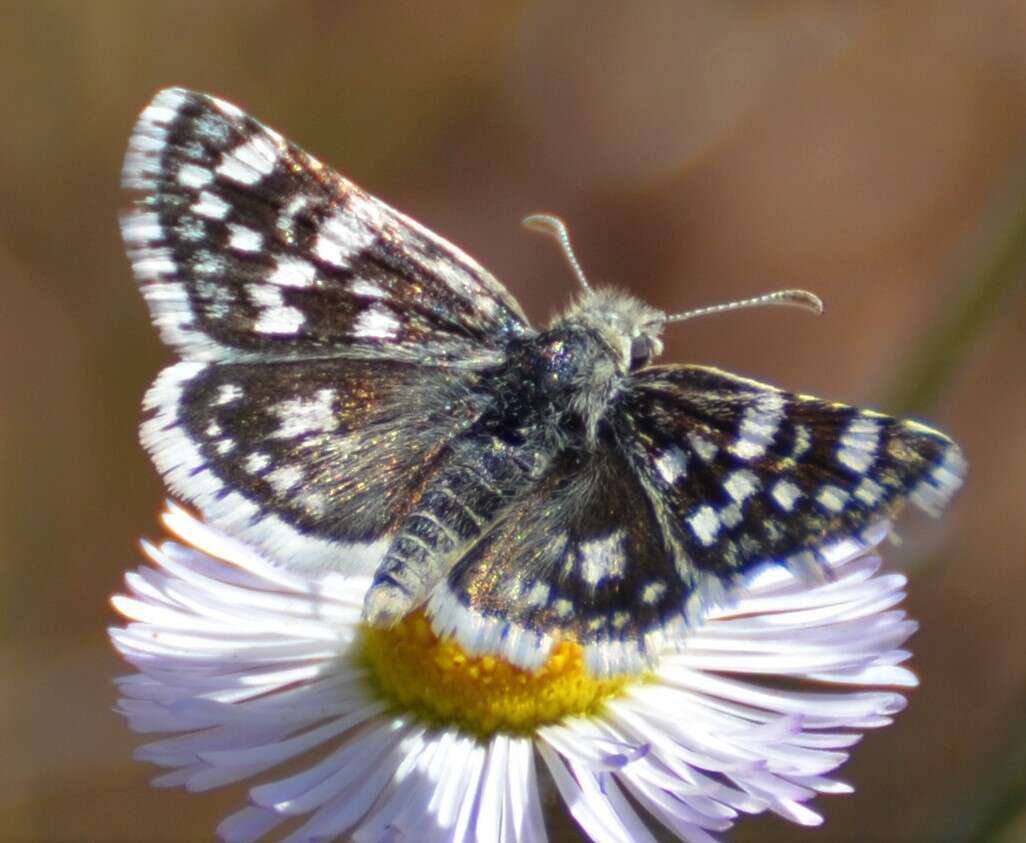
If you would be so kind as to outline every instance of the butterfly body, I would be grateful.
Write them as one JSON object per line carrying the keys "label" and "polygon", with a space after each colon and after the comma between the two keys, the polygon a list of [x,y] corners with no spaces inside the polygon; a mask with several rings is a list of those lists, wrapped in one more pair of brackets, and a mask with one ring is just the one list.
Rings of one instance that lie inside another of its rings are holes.
{"label": "butterfly body", "polygon": [[827,568],[831,543],[858,538],[886,523],[908,500],[935,513],[959,487],[965,464],[952,440],[920,424],[815,399],[702,366],[655,365],[667,316],[620,292],[590,289],[545,329],[535,329],[503,286],[463,252],[342,178],[234,106],[206,95],[173,88],[160,92],[138,120],[122,175],[136,200],[122,222],[126,246],[155,323],[182,360],[164,371],[147,395],[142,441],[173,491],[192,502],[212,522],[256,545],[283,565],[375,574],[364,608],[368,623],[387,624],[424,605],[437,632],[455,637],[471,652],[496,653],[529,670],[542,665],[556,640],[569,637],[583,644],[590,667],[598,674],[642,670],[666,643],[681,644],[689,626],[767,564],[814,572]]}
{"label": "butterfly body", "polygon": [[480,372],[474,388],[479,400],[479,417],[449,448],[431,484],[424,491],[418,506],[407,516],[380,565],[367,600],[366,619],[375,624],[392,623],[424,602],[458,556],[510,507],[527,495],[559,457],[587,459],[589,452],[609,443],[614,434],[606,416],[632,369],[645,365],[658,344],[664,316],[630,297],[608,291],[588,292],[567,314],[555,320],[547,330],[511,339],[503,350],[502,363]]}

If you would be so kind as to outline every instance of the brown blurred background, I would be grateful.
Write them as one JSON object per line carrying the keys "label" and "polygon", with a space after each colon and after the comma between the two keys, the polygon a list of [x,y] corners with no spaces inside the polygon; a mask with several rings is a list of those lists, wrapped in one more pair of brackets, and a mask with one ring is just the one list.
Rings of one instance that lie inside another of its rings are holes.
{"label": "brown blurred background", "polygon": [[136,115],[158,88],[179,83],[224,96],[279,129],[367,188],[469,250],[509,285],[532,317],[542,321],[575,290],[554,245],[519,229],[523,214],[545,208],[565,215],[592,282],[620,284],[666,310],[684,309],[785,286],[811,287],[828,303],[822,319],[786,310],[753,311],[691,322],[670,333],[666,358],[714,364],[793,389],[925,417],[960,439],[972,462],[969,484],[941,523],[908,518],[890,561],[912,573],[910,608],[923,624],[913,643],[922,686],[894,727],[868,735],[843,773],[858,793],[817,801],[828,818],[822,829],[799,830],[771,817],[740,822],[735,841],[1026,840],[1021,785],[1026,762],[1026,328],[1026,4],[1021,0],[918,2],[473,2],[28,2],[0,4],[0,518],[0,837],[13,840],[202,840],[243,796],[240,788],[198,796],[149,788],[150,769],[129,759],[137,741],[111,709],[120,665],[107,644],[108,598],[137,557],[136,538],[156,535],[163,490],[135,438],[142,392],[169,356],[153,332],[123,256],[116,221],[120,159]]}

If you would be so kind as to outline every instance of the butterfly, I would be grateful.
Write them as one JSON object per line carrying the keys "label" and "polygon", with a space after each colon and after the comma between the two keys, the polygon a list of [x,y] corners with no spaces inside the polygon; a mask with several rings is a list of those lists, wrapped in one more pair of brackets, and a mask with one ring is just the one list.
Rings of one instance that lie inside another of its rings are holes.
{"label": "butterfly", "polygon": [[881,529],[907,501],[936,514],[960,485],[966,462],[951,439],[921,424],[789,392],[703,365],[654,365],[667,322],[754,303],[819,304],[810,293],[788,291],[671,317],[623,293],[589,287],[558,219],[535,215],[529,222],[558,236],[583,287],[577,299],[545,328],[533,327],[504,286],[464,252],[362,190],[235,106],[211,96],[172,87],[157,94],[138,120],[124,161],[123,182],[133,199],[121,225],[132,267],[159,333],[182,359],[162,372],[146,395],[141,440],[173,492],[195,505],[210,522],[254,545],[284,566],[374,574],[363,611],[366,623],[386,626],[422,607],[441,636],[452,636],[470,653],[494,653],[527,670],[538,669],[561,638],[577,641],[595,675],[640,671],[759,570],[774,563],[805,574],[825,571],[830,544]]}

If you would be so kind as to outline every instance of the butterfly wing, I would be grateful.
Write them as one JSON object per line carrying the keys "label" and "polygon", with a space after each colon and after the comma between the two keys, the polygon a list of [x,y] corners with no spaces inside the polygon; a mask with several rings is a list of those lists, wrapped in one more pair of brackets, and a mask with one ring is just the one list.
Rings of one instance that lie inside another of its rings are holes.
{"label": "butterfly wing", "polygon": [[420,361],[460,360],[465,363],[485,355],[508,338],[530,330],[518,304],[493,277],[463,252],[363,191],[233,105],[210,96],[175,88],[161,91],[138,119],[123,166],[123,184],[138,196],[122,223],[123,236],[138,280],[162,336],[187,359],[224,360],[367,356]]}
{"label": "butterfly wing", "polygon": [[556,639],[569,637],[585,646],[588,667],[597,675],[641,670],[659,648],[651,635],[680,616],[689,592],[675,569],[672,549],[640,481],[622,451],[609,443],[583,458],[565,454],[557,460],[537,486],[529,491],[463,556],[428,600],[428,611],[437,633],[454,637],[471,653],[495,653],[528,670],[543,665]]}
{"label": "butterfly wing", "polygon": [[410,510],[433,475],[438,458],[448,444],[479,416],[481,409],[464,373],[396,361],[342,359],[242,363],[185,361],[165,369],[146,396],[145,407],[153,414],[142,426],[141,439],[172,491],[197,506],[211,522],[263,548],[277,561],[298,566],[336,566],[352,571],[375,565],[386,549],[388,537]]}
{"label": "butterfly wing", "polygon": [[383,551],[383,544],[428,480],[435,457],[478,411],[470,390],[478,368],[500,359],[509,338],[532,333],[518,305],[497,281],[464,253],[366,193],[235,107],[215,98],[177,88],[160,92],[139,118],[124,162],[123,182],[136,198],[121,227],[134,270],[157,327],[184,360],[163,372],[146,397],[151,416],[142,429],[142,441],[174,492],[194,503],[214,523],[258,544],[281,561],[310,565],[374,563]]}
{"label": "butterfly wing", "polygon": [[675,641],[712,606],[728,602],[729,592],[766,564],[779,563],[804,574],[821,571],[828,548],[845,539],[856,539],[891,516],[908,500],[935,513],[959,487],[966,466],[957,447],[947,437],[922,425],[782,391],[769,386],[699,366],[653,367],[635,374],[608,416],[609,428],[597,450],[558,461],[541,483],[514,506],[505,519],[468,552],[432,596],[428,606],[437,632],[452,635],[473,652],[497,652],[526,668],[538,668],[556,639],[569,637],[584,646],[589,667],[599,675],[644,669],[667,640]]}
{"label": "butterfly wing", "polygon": [[633,375],[617,417],[618,437],[630,454],[632,463],[674,530],[695,577],[712,574],[728,582],[769,561],[815,569],[817,550],[835,539],[858,535],[879,522],[890,518],[909,500],[932,513],[938,512],[960,485],[966,465],[957,446],[944,435],[921,424],[781,390],[711,368],[696,366],[666,366],[647,369]]}

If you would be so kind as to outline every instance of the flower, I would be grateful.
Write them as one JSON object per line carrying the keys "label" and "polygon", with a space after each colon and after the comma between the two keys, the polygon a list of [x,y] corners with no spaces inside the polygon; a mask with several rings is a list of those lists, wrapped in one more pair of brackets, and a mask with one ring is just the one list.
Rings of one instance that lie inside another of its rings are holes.
{"label": "flower", "polygon": [[[109,631],[114,645],[139,672],[119,679],[119,710],[138,733],[174,733],[138,749],[138,757],[167,769],[153,783],[201,791],[263,775],[249,791],[250,804],[223,821],[217,831],[226,841],[253,841],[285,824],[290,840],[326,840],[349,834],[354,841],[546,840],[538,779],[550,780],[578,824],[594,841],[653,841],[636,804],[685,841],[710,841],[742,815],[770,811],[802,825],[816,825],[822,818],[805,804],[818,793],[851,793],[851,787],[831,777],[865,729],[886,725],[906,705],[902,694],[879,686],[916,686],[902,645],[916,627],[897,606],[904,597],[904,576],[879,573],[880,560],[867,545],[848,540],[828,549],[831,576],[813,584],[777,567],[758,575],[732,608],[713,611],[680,652],[669,652],[644,676],[595,681],[583,670],[580,647],[561,644],[540,673],[528,674],[491,657],[470,658],[452,642],[438,641],[422,614],[409,617],[393,631],[365,630],[359,620],[368,578],[328,573],[312,578],[277,567],[253,550],[170,504],[163,522],[181,540],[143,546],[152,563],[126,575],[127,594],[113,597],[113,605],[132,622]],[[289,761],[287,773],[269,773]]]}

